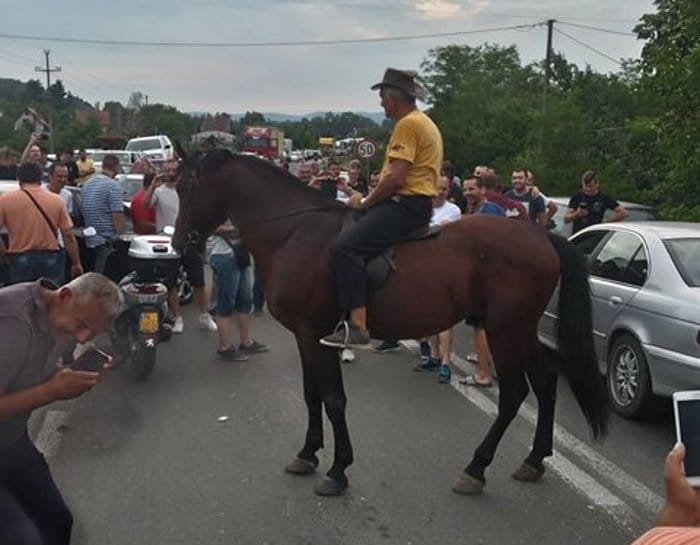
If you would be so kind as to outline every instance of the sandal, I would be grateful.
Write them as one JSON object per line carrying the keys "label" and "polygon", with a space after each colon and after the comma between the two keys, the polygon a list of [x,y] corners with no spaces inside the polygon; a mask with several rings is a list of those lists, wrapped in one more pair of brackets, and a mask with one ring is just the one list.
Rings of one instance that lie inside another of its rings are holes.
{"label": "sandal", "polygon": [[477,380],[476,375],[468,375],[463,379],[459,381],[460,384],[468,386],[483,387],[491,387],[493,384],[491,380],[485,381],[487,382]]}

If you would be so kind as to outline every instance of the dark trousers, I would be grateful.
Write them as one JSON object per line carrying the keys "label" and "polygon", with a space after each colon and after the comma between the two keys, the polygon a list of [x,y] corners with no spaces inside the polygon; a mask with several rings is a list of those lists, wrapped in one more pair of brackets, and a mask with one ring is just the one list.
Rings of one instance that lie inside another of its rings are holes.
{"label": "dark trousers", "polygon": [[264,291],[264,286],[262,276],[262,271],[258,267],[254,267],[254,280],[252,292],[253,296],[253,306],[255,310],[262,310],[264,306],[265,302]]}
{"label": "dark trousers", "polygon": [[26,436],[21,440],[9,446],[0,446],[0,544],[5,545],[69,545],[73,520],[72,516],[53,480],[44,457]]}
{"label": "dark trousers", "polygon": [[397,242],[412,232],[428,225],[432,214],[432,203],[430,197],[412,196],[388,200],[371,208],[354,224],[340,233],[331,247],[331,252],[339,294],[339,302],[342,310],[351,310],[366,305],[367,277],[365,266],[368,260],[381,254]]}

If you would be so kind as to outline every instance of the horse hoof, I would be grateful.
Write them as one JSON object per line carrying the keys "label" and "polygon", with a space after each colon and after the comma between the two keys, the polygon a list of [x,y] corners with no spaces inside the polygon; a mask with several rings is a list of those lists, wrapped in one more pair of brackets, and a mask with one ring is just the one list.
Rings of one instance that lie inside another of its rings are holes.
{"label": "horse hoof", "polygon": [[318,462],[311,461],[303,459],[297,457],[289,464],[285,468],[285,472],[296,475],[306,475],[314,473],[317,467]]}
{"label": "horse hoof", "polygon": [[338,496],[344,494],[346,490],[348,485],[339,482],[335,480],[328,477],[324,477],[320,483],[314,488],[315,494],[322,496]]}
{"label": "horse hoof", "polygon": [[465,495],[474,495],[482,493],[486,482],[473,477],[466,472],[462,472],[455,483],[452,487],[452,490],[457,493]]}
{"label": "horse hoof", "polygon": [[512,478],[519,481],[530,482],[536,482],[541,478],[545,471],[544,466],[537,468],[527,463],[523,463],[512,475]]}

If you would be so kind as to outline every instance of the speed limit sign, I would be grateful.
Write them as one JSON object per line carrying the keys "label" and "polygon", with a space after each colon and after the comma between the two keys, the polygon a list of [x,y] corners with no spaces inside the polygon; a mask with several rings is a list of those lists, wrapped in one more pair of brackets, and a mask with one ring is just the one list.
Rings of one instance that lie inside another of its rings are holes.
{"label": "speed limit sign", "polygon": [[376,153],[377,149],[377,145],[372,140],[367,139],[360,141],[357,145],[357,154],[360,158],[365,159],[371,159]]}

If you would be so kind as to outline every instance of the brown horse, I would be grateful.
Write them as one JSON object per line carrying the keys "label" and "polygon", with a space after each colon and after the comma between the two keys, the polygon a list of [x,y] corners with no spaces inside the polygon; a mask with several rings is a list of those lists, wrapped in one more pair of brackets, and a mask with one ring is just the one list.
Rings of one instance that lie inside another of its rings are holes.
{"label": "brown horse", "polygon": [[[374,338],[420,338],[445,330],[467,316],[480,316],[488,336],[500,385],[498,417],[453,488],[460,493],[479,493],[485,484],[485,469],[493,459],[497,445],[529,391],[528,380],[538,400],[538,420],[532,450],[513,477],[522,480],[536,480],[544,473],[543,459],[552,454],[557,371],[538,360],[537,324],[560,278],[559,340],[564,372],[595,438],[607,431],[608,405],[594,356],[587,268],[584,258],[566,239],[548,234],[537,227],[496,217],[475,215],[445,226],[438,236],[426,240],[405,242],[397,245],[394,258],[396,269],[385,284],[369,297],[368,326]],[[334,463],[315,490],[321,495],[338,495],[349,486],[345,470],[354,460],[345,415],[346,402],[338,351],[319,345],[319,338],[333,329],[340,317],[329,247],[353,211],[302,185],[295,177],[262,160],[218,150],[199,160],[184,160],[178,173],[180,205],[174,243],[181,246],[189,239],[200,239],[230,217],[239,228],[242,238],[264,275],[265,293],[271,314],[295,335],[302,362],[304,395],[308,410],[308,426],[304,445],[286,471],[297,474],[312,473],[319,464],[315,452],[323,446],[322,406],[332,425],[335,442]],[[431,263],[431,275],[425,275],[425,263]]]}

